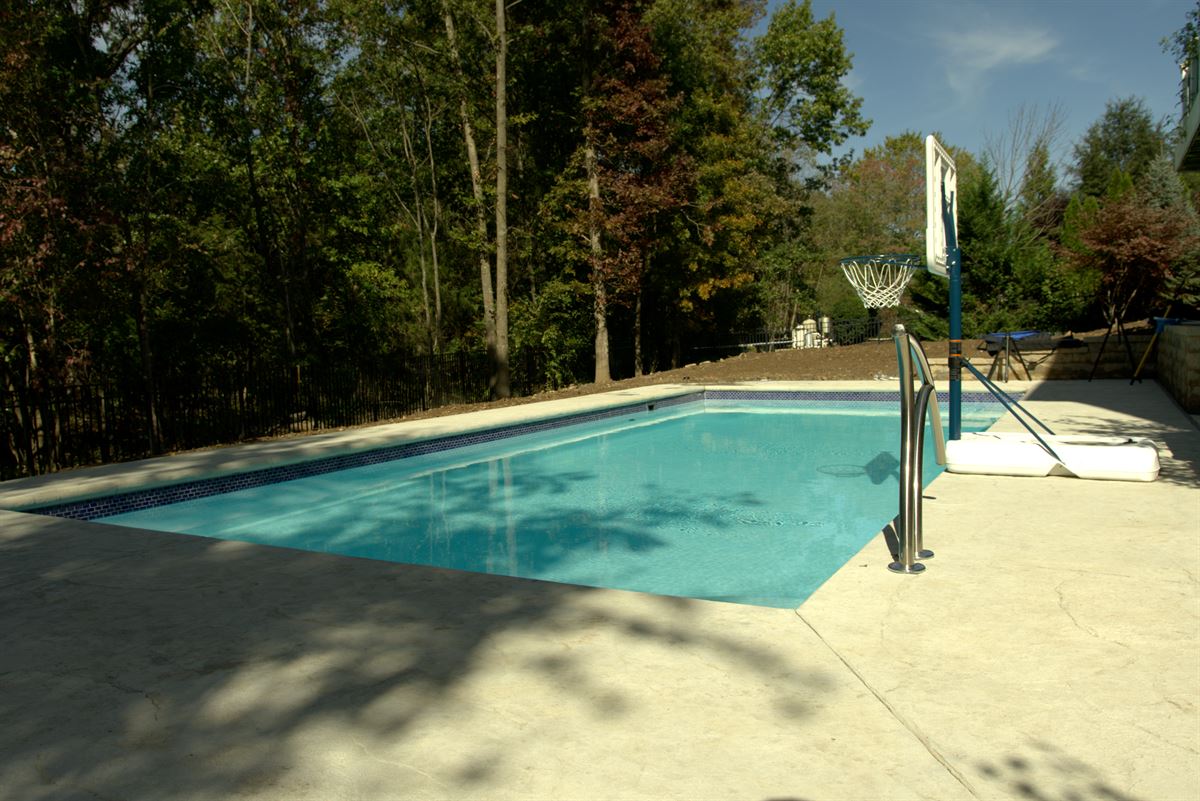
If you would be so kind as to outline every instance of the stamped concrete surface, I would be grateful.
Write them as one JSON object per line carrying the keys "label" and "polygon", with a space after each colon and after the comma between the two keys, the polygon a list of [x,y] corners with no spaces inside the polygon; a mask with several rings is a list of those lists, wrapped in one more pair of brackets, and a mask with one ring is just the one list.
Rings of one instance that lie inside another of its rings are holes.
{"label": "stamped concrete surface", "polygon": [[1061,383],[1031,386],[1029,407],[1060,430],[1149,435],[1163,446],[1164,475],[1154,484],[942,475],[925,491],[926,544],[937,552],[924,576],[892,576],[882,538],[876,538],[795,612],[471,574],[0,512],[0,799],[464,799],[801,799],[1010,798],[1103,801],[1200,798],[1200,477],[1200,432],[1154,383]]}
{"label": "stamped concrete surface", "polygon": [[[1015,478],[943,474],[924,492],[925,545],[936,552],[923,576],[888,578],[875,569],[844,568],[797,611],[911,729],[979,798],[1200,800],[1200,431],[1155,383],[1101,382],[1046,382],[1030,387],[1025,405],[1057,432],[1146,436],[1161,444],[1162,473],[1155,483],[1085,481],[1071,478]],[[1018,430],[1010,417],[997,424],[999,430]]]}

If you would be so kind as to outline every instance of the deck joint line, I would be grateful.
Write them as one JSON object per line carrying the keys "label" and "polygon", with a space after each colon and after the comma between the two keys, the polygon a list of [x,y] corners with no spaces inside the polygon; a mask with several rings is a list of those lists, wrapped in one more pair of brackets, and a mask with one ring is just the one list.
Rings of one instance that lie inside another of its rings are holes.
{"label": "deck joint line", "polygon": [[823,636],[800,612],[798,607],[794,613],[808,628],[838,659],[899,723],[912,734],[931,756],[936,761],[974,798],[980,798],[975,789],[962,773],[954,767],[949,762],[920,730],[894,707],[875,687],[871,685],[861,673],[835,648]]}

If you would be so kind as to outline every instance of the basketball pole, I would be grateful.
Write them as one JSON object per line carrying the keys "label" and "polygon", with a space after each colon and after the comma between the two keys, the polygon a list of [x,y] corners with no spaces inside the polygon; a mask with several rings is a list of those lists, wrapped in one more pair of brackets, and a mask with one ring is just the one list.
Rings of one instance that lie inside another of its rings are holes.
{"label": "basketball pole", "polygon": [[961,382],[962,360],[962,311],[961,254],[957,243],[953,193],[948,198],[943,191],[942,204],[943,223],[946,234],[947,271],[949,282],[949,331],[948,354],[949,388],[949,440],[961,439],[961,403],[962,391]]}

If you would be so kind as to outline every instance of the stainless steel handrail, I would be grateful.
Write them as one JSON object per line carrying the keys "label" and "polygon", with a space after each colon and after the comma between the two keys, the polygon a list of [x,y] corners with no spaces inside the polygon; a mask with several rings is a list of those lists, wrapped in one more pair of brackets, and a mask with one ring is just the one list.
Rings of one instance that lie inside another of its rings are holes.
{"label": "stainless steel handrail", "polygon": [[[925,418],[928,411],[935,435],[935,451],[938,464],[945,464],[945,443],[931,370],[928,360],[918,340],[906,332],[902,324],[896,324],[894,334],[900,377],[901,444],[900,467],[899,514],[895,522],[897,545],[896,560],[888,565],[891,571],[911,574],[922,572],[926,567],[916,560],[933,557],[933,552],[923,548],[922,523],[922,485]],[[914,365],[921,375],[921,388],[914,393]]]}

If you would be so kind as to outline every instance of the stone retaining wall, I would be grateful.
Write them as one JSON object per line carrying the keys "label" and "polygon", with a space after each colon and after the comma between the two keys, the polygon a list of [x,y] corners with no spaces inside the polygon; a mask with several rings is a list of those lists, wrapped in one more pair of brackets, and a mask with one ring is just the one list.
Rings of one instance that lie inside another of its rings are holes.
{"label": "stone retaining wall", "polygon": [[[1060,379],[1086,380],[1093,375],[1098,379],[1131,379],[1136,366],[1141,362],[1151,344],[1151,331],[1140,331],[1129,336],[1128,351],[1125,341],[1114,334],[1105,344],[1102,336],[1084,337],[1085,346],[1047,350],[1021,350],[1024,365],[1014,356],[1010,358],[1009,379],[1026,380],[1026,366],[1031,380]],[[1154,351],[1142,366],[1138,377],[1144,379],[1157,379],[1188,413],[1200,415],[1200,323],[1166,326],[1156,342]],[[927,351],[936,381],[944,381],[949,377],[943,348],[941,353]],[[993,365],[993,357],[981,350],[970,350],[965,354],[978,369],[987,374]],[[1003,375],[997,364],[991,379],[1004,384]],[[974,381],[968,372],[964,370],[963,381]]]}
{"label": "stone retaining wall", "polygon": [[[1139,332],[1128,335],[1128,350],[1125,340],[1114,334],[1105,342],[1103,336],[1083,337],[1084,346],[1072,348],[1062,347],[1054,349],[1021,349],[1019,361],[1015,353],[1009,357],[1008,379],[1016,380],[1085,380],[1091,377],[1098,379],[1130,379],[1150,344],[1151,334]],[[976,368],[986,375],[990,372],[993,381],[1004,382],[1002,365],[984,350],[971,349],[965,354]],[[948,375],[944,352],[929,355],[936,379],[945,379]],[[1149,358],[1139,374],[1144,380],[1157,377],[1157,365],[1155,358]],[[974,380],[964,370],[964,380]]]}
{"label": "stone retaining wall", "polygon": [[1200,325],[1170,325],[1165,327],[1158,343],[1157,362],[1158,380],[1190,414],[1200,413]]}

